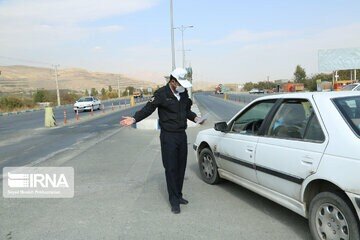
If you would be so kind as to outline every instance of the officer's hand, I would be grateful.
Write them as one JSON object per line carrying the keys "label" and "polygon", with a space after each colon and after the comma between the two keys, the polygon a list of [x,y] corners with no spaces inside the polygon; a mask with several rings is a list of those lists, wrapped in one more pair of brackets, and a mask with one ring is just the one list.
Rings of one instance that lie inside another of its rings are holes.
{"label": "officer's hand", "polygon": [[135,119],[131,117],[125,116],[126,117],[121,117],[124,119],[120,121],[120,125],[125,126],[129,126],[135,123]]}
{"label": "officer's hand", "polygon": [[194,119],[197,124],[203,124],[204,123],[206,119],[202,119],[202,121],[200,117],[195,117],[195,119]]}

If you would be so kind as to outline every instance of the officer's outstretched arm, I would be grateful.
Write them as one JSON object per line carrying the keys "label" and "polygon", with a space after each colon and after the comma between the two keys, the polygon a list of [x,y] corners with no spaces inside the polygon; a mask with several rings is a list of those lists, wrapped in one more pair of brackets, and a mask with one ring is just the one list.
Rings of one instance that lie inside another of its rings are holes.
{"label": "officer's outstretched arm", "polygon": [[144,107],[141,110],[137,111],[133,117],[137,123],[138,122],[139,122],[147,117],[153,113],[160,104],[161,102],[161,97],[159,93],[157,92],[154,93],[154,94]]}

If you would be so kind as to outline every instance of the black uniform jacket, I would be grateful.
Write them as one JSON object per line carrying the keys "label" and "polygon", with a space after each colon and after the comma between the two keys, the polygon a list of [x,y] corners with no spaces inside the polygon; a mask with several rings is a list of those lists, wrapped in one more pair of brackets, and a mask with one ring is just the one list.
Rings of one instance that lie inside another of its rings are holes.
{"label": "black uniform jacket", "polygon": [[191,111],[192,102],[188,95],[187,90],[180,94],[180,101],[176,98],[170,88],[169,84],[165,85],[167,86],[162,87],[156,91],[153,96],[143,108],[135,113],[134,117],[137,123],[150,115],[158,108],[159,124],[161,129],[170,132],[179,132],[184,131],[187,127],[187,119],[195,121],[196,114]]}

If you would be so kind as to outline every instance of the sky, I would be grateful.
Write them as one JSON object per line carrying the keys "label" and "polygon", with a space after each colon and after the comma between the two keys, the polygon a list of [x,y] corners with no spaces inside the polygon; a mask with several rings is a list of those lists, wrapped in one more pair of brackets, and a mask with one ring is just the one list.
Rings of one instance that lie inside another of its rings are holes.
{"label": "sky", "polygon": [[[194,81],[205,81],[219,83],[243,83],[251,81],[255,82],[265,80],[292,79],[297,64],[304,67],[308,75],[318,73],[318,50],[323,49],[360,47],[360,0],[254,0],[250,1],[242,0],[173,0],[174,10],[174,27],[185,26],[195,26],[185,30],[184,35],[186,54],[186,66],[192,66]],[[144,80],[160,82],[171,72],[171,46],[169,0],[33,0],[0,0],[0,65],[27,65],[48,67],[54,64],[59,64],[61,68],[82,68],[92,71],[118,73]],[[175,28],[176,67],[182,67],[181,32]]]}

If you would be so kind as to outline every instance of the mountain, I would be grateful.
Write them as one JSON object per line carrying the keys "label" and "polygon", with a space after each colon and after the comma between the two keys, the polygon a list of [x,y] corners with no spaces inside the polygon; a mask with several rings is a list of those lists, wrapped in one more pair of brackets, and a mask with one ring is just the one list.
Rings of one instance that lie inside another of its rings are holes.
{"label": "mountain", "polygon": [[[62,69],[58,69],[58,79],[59,89],[67,89],[84,92],[87,88],[89,92],[93,87],[99,91],[103,88],[108,89],[109,85],[114,89],[118,89],[118,78],[121,91],[124,91],[126,87],[130,86],[141,89],[141,88],[146,89],[149,87],[155,89],[160,85],[165,84],[165,77],[163,82],[154,82],[132,78],[120,74],[97,72],[91,72],[84,69],[76,68],[69,68]],[[26,93],[34,91],[38,89],[45,89],[47,90],[56,89],[55,74],[54,69],[28,66],[14,65],[16,66],[0,66],[0,93],[15,93],[24,92]],[[213,91],[217,84],[209,82],[193,79],[193,89],[196,90]]]}
{"label": "mountain", "polygon": [[[69,89],[79,91],[84,91],[87,89],[95,88],[99,91],[103,88],[107,89],[111,85],[113,89],[117,89],[119,80],[120,89],[124,90],[126,87],[131,86],[135,88],[146,88],[150,87],[154,88],[158,85],[157,83],[130,78],[120,74],[96,72],[91,72],[84,69],[74,68],[58,69],[58,83],[60,89]],[[0,92],[17,92],[21,91],[26,92],[33,91],[37,89],[56,89],[55,74],[54,69],[26,66],[21,66],[17,65],[15,66],[0,66],[1,75],[0,76]]]}

